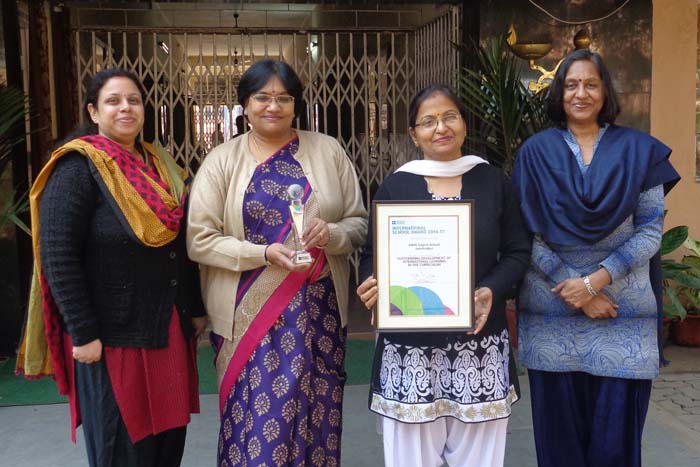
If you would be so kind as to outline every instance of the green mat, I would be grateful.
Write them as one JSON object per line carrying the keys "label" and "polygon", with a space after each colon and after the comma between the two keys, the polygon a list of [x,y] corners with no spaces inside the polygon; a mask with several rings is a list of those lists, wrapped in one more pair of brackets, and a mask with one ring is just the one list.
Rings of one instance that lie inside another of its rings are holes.
{"label": "green mat", "polygon": [[[11,358],[0,363],[0,406],[53,404],[67,402],[66,398],[59,395],[55,384],[51,378],[43,378],[39,380],[29,380],[14,375],[15,359]],[[374,341],[366,340],[349,340],[347,344],[347,350],[345,366],[348,377],[346,385],[368,384],[370,375],[372,358],[374,347]],[[213,351],[208,345],[198,348],[199,385],[201,394],[213,394],[217,392],[216,381],[216,376],[213,364]]]}

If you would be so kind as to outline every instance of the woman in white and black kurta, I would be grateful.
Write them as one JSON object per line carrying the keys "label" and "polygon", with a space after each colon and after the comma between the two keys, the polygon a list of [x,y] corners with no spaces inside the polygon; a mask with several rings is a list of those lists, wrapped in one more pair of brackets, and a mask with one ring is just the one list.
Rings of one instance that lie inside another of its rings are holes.
{"label": "woman in white and black kurta", "polygon": [[[518,203],[509,181],[502,171],[476,156],[462,156],[461,148],[466,134],[466,111],[460,101],[448,88],[434,85],[423,90],[414,99],[409,110],[410,134],[424,156],[423,160],[410,162],[386,178],[374,196],[374,200],[421,200],[474,199],[475,278],[476,328],[473,335],[461,332],[379,333],[374,359],[369,404],[370,410],[380,415],[384,441],[385,465],[390,466],[440,466],[445,461],[451,466],[501,466],[503,462],[507,421],[519,391],[505,318],[505,300],[527,269],[532,241],[521,220]],[[374,250],[371,224],[361,264],[361,278],[365,279],[358,288],[358,294],[366,307],[372,308],[376,302],[376,280],[371,276]]]}

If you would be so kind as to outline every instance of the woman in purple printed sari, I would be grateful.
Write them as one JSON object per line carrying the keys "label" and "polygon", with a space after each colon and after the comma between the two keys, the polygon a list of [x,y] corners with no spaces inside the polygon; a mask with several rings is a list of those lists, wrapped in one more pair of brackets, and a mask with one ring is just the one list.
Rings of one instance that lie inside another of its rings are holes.
{"label": "woman in purple printed sari", "polygon": [[[218,450],[218,466],[250,465],[339,465],[344,371],[345,331],[349,270],[347,256],[363,242],[367,227],[366,214],[354,168],[335,138],[290,128],[302,105],[302,85],[293,70],[281,61],[265,60],[254,64],[242,77],[237,91],[252,130],[214,149],[203,162],[193,185],[188,228],[188,248],[191,258],[200,263],[205,303],[212,325],[211,340],[215,350],[220,393],[221,421]],[[305,219],[299,246],[292,227],[289,187],[298,185]],[[295,251],[301,247],[310,253],[311,263],[295,262]]]}

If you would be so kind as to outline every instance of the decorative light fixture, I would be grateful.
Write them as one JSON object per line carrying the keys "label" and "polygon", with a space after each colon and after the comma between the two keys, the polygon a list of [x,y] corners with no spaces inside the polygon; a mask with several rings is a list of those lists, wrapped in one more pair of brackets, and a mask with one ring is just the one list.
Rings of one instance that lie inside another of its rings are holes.
{"label": "decorative light fixture", "polygon": [[[528,87],[531,92],[535,93],[539,93],[549,86],[563,60],[563,57],[552,70],[547,70],[543,67],[535,64],[535,61],[545,56],[552,50],[552,43],[518,43],[515,27],[511,24],[509,30],[507,42],[511,50],[517,57],[529,61],[530,69],[537,71],[542,75],[537,80],[529,83]],[[575,49],[588,49],[592,40],[585,29],[581,29],[576,34],[573,40]]]}

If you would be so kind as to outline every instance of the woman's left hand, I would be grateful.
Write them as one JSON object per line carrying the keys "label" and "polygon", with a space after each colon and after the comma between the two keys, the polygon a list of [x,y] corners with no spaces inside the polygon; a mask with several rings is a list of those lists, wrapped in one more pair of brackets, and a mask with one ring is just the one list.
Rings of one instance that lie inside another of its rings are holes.
{"label": "woman's left hand", "polygon": [[475,314],[476,328],[469,334],[478,334],[484,327],[488,319],[492,306],[493,298],[493,294],[491,289],[487,287],[479,287],[475,292],[474,303],[475,301]]}
{"label": "woman's left hand", "polygon": [[330,239],[330,231],[326,222],[319,218],[312,218],[307,221],[305,229],[301,239],[303,248],[307,251],[315,247],[326,247]]}
{"label": "woman's left hand", "polygon": [[559,283],[556,287],[552,289],[552,293],[559,295],[560,298],[565,301],[568,306],[574,309],[578,309],[581,308],[589,302],[593,297],[589,292],[582,278],[571,278]]}
{"label": "woman's left hand", "polygon": [[192,325],[194,329],[194,334],[196,338],[203,334],[205,330],[208,323],[208,319],[206,315],[201,317],[192,317]]}

